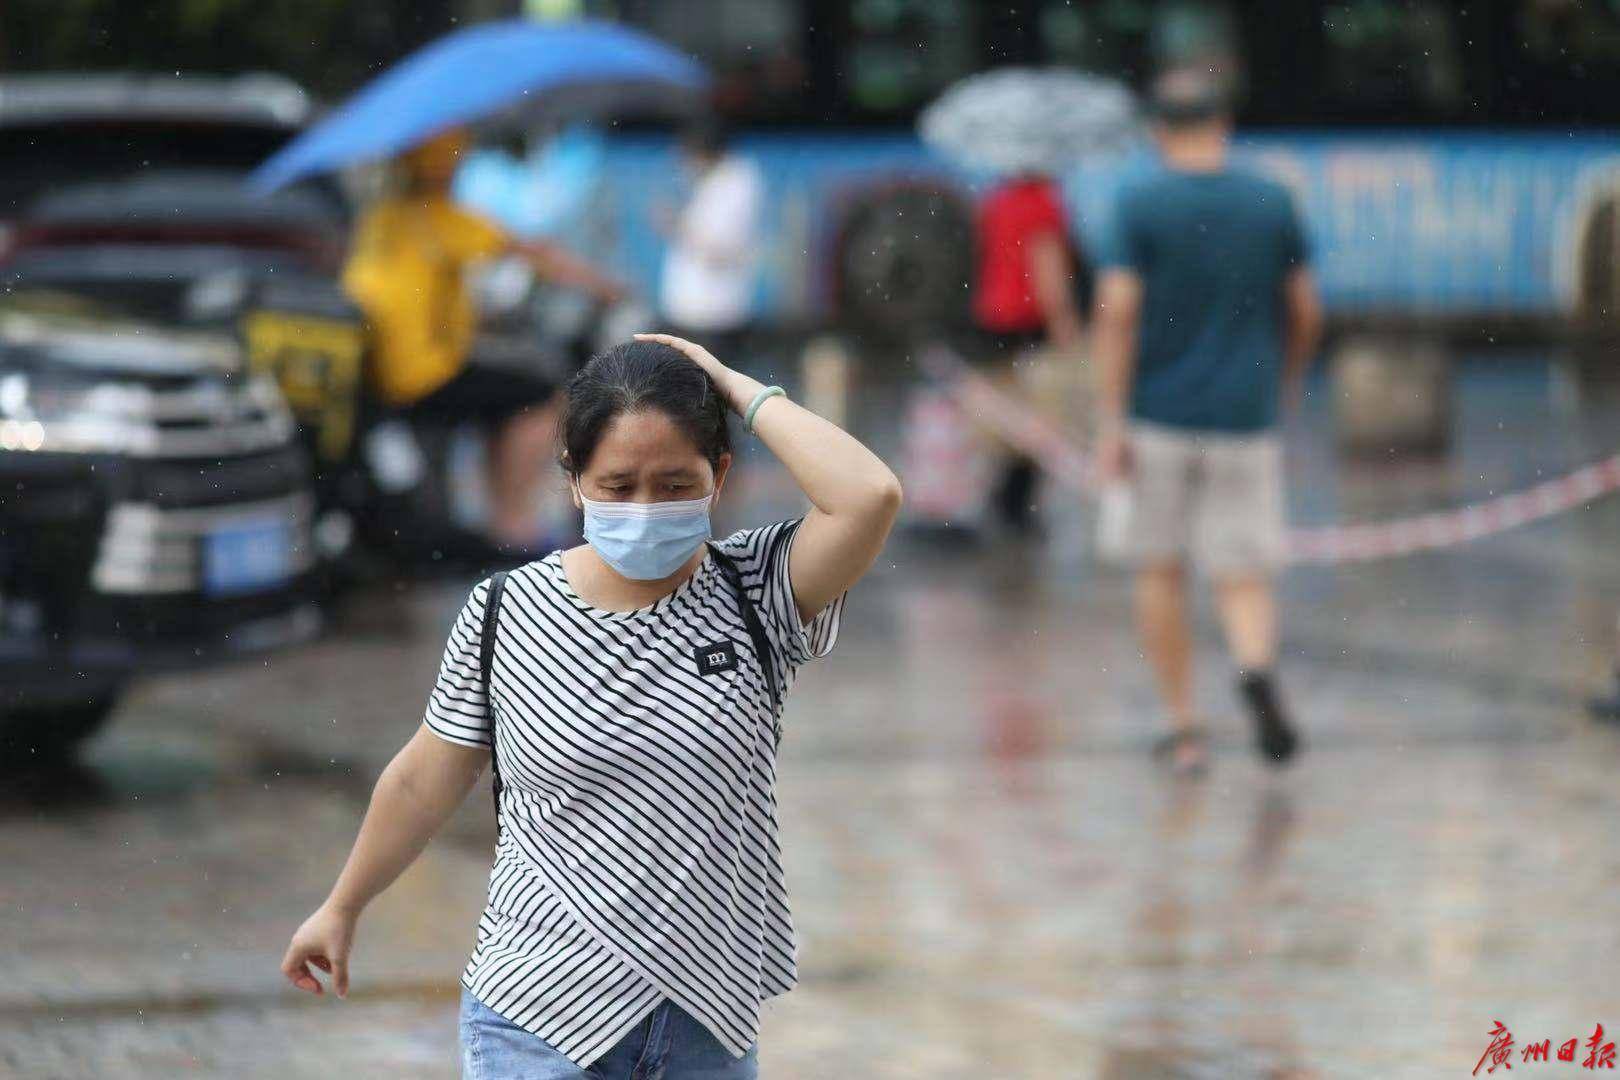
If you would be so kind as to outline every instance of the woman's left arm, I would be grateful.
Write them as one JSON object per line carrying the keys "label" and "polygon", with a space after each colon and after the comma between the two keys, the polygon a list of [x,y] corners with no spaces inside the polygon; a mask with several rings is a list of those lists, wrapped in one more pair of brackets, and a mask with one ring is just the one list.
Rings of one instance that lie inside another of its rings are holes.
{"label": "woman's left arm", "polygon": [[[800,618],[807,623],[861,578],[879,554],[897,516],[902,501],[901,483],[889,467],[853,436],[783,396],[768,398],[754,416],[754,432],[786,467],[812,505],[793,542],[789,570]],[[666,334],[637,334],[638,339],[656,341],[678,349],[704,369],[734,411],[741,415],[764,387],[757,380],[728,368],[700,345]]]}

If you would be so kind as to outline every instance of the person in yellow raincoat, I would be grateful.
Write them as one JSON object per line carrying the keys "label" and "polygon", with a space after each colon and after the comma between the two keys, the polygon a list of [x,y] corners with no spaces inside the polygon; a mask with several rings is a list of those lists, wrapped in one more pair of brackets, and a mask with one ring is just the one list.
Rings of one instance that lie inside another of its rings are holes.
{"label": "person in yellow raincoat", "polygon": [[534,497],[548,459],[554,430],[556,386],[540,373],[479,362],[476,354],[477,314],[466,276],[472,264],[507,255],[521,255],[543,279],[579,288],[609,303],[622,295],[620,284],[553,244],[515,239],[490,220],[451,201],[450,185],[469,138],[456,128],[435,137],[399,157],[399,181],[391,193],[368,208],[358,223],[342,282],[364,314],[371,338],[370,386],[381,401],[412,419],[450,423],[477,420],[489,433],[490,534],[496,542],[521,548],[534,544]]}

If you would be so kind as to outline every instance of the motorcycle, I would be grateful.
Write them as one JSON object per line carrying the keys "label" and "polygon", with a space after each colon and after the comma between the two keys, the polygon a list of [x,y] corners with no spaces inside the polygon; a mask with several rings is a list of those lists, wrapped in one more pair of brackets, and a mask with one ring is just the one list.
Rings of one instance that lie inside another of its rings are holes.
{"label": "motorcycle", "polygon": [[[315,467],[315,537],[331,590],[368,578],[461,575],[511,561],[512,556],[484,538],[484,439],[471,426],[432,427],[381,405],[365,391],[366,331],[357,308],[328,281],[284,277],[261,285],[242,314],[241,329],[251,369],[273,376],[298,422]],[[505,262],[491,267],[475,285],[483,316],[477,352],[482,363],[509,364],[538,373],[560,387],[594,352],[650,324],[647,309],[632,301],[606,305],[574,293],[537,284],[522,266]],[[572,507],[553,501],[539,510],[538,532],[556,545],[577,539],[578,527]]]}

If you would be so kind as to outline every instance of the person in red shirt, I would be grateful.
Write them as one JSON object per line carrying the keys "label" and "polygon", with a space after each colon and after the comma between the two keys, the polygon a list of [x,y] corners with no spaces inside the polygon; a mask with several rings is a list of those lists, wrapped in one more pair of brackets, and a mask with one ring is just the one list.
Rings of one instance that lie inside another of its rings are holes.
{"label": "person in red shirt", "polygon": [[[988,339],[993,357],[1000,359],[1042,344],[1067,352],[1081,343],[1083,325],[1076,293],[1077,260],[1059,186],[1050,176],[1028,172],[1011,178],[990,189],[980,204],[976,223],[977,261],[973,294],[973,320]],[[995,509],[1004,523],[1022,532],[1034,526],[1033,507],[1037,474],[1034,463],[1021,455],[1009,462],[994,492]]]}

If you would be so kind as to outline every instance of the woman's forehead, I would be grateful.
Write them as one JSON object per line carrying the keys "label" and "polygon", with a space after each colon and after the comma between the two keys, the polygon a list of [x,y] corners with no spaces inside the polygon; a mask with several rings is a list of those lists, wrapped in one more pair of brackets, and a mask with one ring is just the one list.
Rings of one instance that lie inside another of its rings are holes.
{"label": "woman's forehead", "polygon": [[604,472],[654,469],[661,471],[698,469],[707,464],[705,457],[690,437],[664,413],[654,410],[619,414],[605,429],[591,457],[589,472]]}

